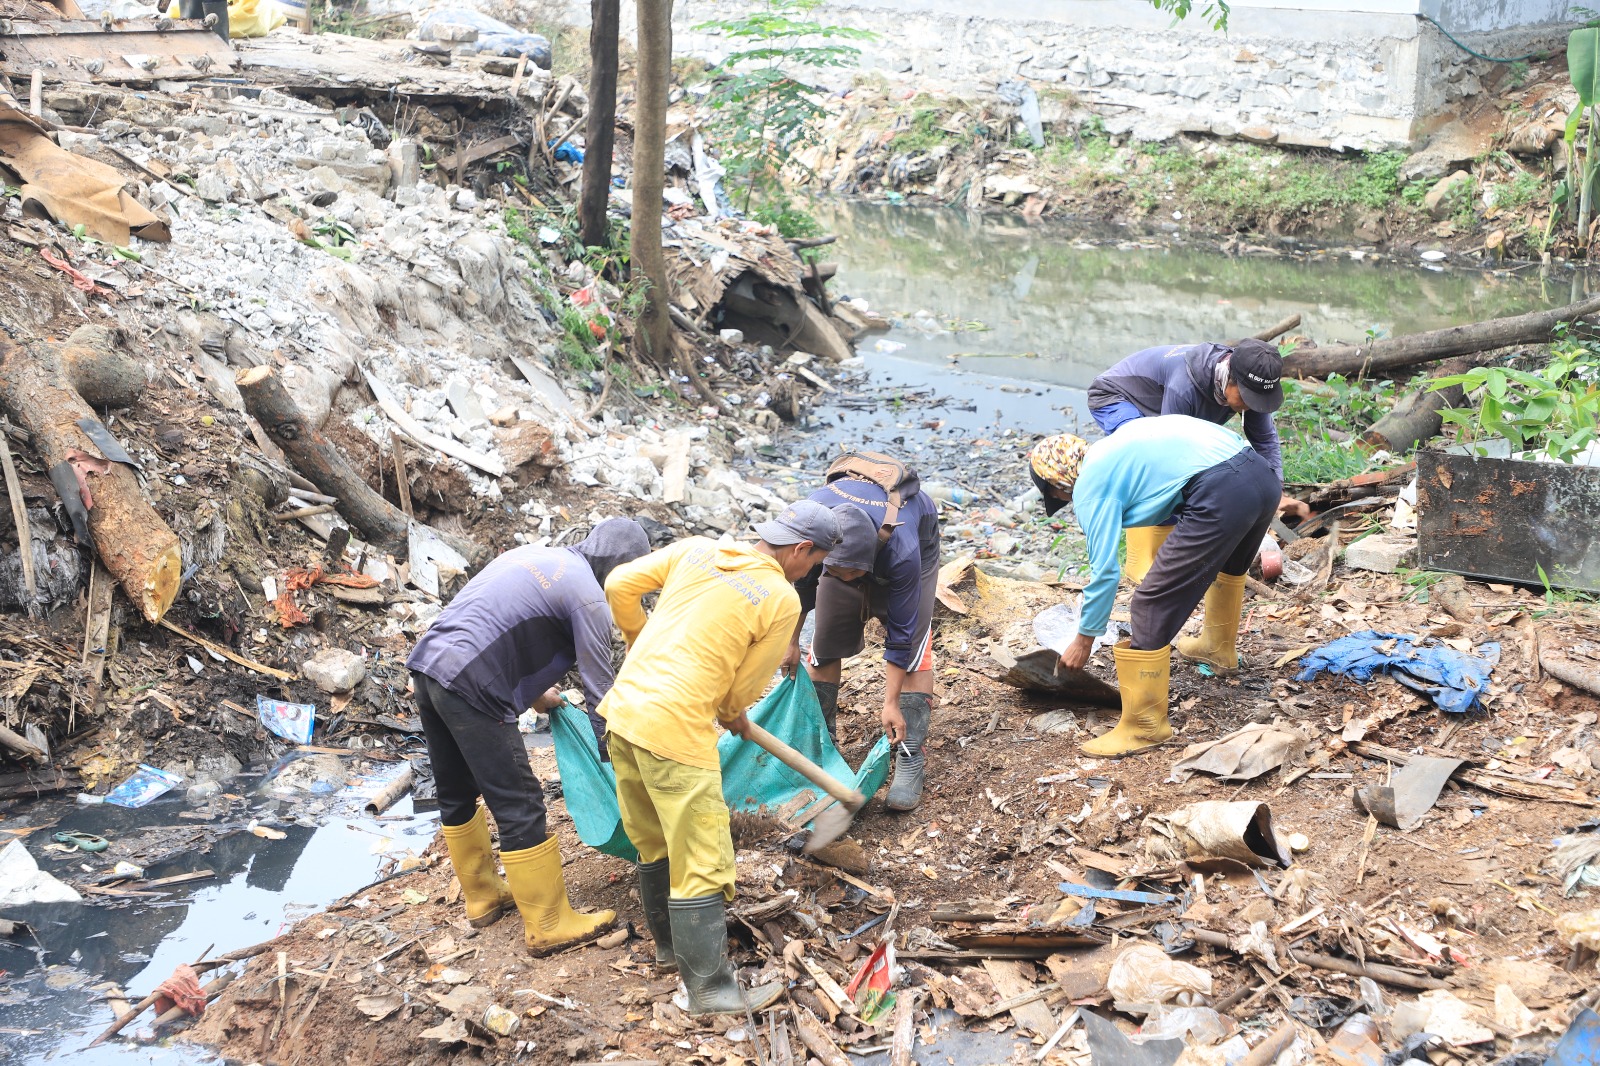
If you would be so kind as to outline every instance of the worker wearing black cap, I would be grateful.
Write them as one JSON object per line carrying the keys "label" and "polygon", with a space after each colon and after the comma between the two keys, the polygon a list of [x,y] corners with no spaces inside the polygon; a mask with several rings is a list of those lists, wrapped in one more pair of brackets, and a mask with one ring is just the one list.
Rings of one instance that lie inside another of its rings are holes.
{"label": "worker wearing black cap", "polygon": [[[1269,463],[1280,484],[1279,511],[1300,517],[1309,517],[1309,508],[1302,502],[1281,494],[1282,474],[1281,449],[1272,414],[1282,405],[1282,357],[1274,345],[1250,338],[1233,345],[1209,343],[1153,347],[1132,354],[1095,378],[1087,391],[1091,416],[1108,436],[1132,419],[1178,413],[1220,425],[1241,413],[1244,435],[1253,450]],[[1124,572],[1135,583],[1143,579],[1172,526],[1147,526],[1126,529],[1127,554]]]}

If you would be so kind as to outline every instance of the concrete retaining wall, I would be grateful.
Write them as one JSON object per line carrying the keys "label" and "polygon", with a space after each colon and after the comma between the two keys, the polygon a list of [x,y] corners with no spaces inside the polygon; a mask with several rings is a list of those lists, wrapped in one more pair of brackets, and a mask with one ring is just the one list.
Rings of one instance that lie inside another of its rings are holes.
{"label": "concrete retaining wall", "polygon": [[[1026,78],[1047,98],[1051,88],[1067,91],[1083,106],[1105,117],[1109,129],[1158,140],[1183,130],[1313,147],[1376,149],[1415,147],[1480,90],[1494,65],[1471,57],[1420,15],[1429,15],[1474,49],[1492,54],[1519,54],[1566,37],[1567,0],[1265,0],[1233,6],[1228,34],[1214,32],[1195,14],[1177,25],[1143,0],[1012,0],[1002,6],[951,0],[833,0],[817,12],[824,21],[875,31],[879,39],[862,43],[861,69],[981,94],[1006,78]],[[682,0],[676,5],[674,53],[718,60],[730,49],[726,37],[694,27],[757,9],[754,0]],[[548,15],[585,25],[589,5],[571,0],[532,0]],[[818,78],[841,86],[852,72],[826,70]],[[634,24],[632,4],[624,3],[624,31]]]}

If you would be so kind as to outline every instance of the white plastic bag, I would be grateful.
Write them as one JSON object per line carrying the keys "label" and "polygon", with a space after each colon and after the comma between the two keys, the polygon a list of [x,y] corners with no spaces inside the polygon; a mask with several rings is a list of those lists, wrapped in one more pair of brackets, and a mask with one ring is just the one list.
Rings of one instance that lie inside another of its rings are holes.
{"label": "white plastic bag", "polygon": [[1174,959],[1152,944],[1137,944],[1121,952],[1112,964],[1106,984],[1117,1002],[1128,1006],[1190,1000],[1196,995],[1211,995],[1213,978],[1210,973],[1191,964]]}

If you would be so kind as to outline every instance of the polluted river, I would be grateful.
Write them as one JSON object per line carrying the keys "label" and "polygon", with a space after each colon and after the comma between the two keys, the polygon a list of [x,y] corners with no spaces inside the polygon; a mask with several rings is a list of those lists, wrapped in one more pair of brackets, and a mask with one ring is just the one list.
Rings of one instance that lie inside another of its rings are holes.
{"label": "polluted river", "polygon": [[[1300,331],[1322,342],[1404,334],[1572,302],[1582,293],[1582,278],[1542,276],[1533,268],[1487,272],[1474,266],[1282,244],[1255,247],[1188,244],[1172,236],[1025,224],[1021,219],[883,205],[827,204],[816,209],[826,230],[841,237],[826,255],[839,264],[831,295],[859,298],[894,325],[859,342],[862,367],[817,403],[801,433],[783,439],[778,478],[818,467],[816,460],[851,442],[905,451],[943,498],[967,507],[961,518],[947,519],[947,552],[1030,531],[1007,503],[1027,487],[1012,470],[979,468],[976,444],[1086,426],[1082,392],[1096,373],[1132,351],[1151,345],[1246,336],[1297,312],[1305,317]],[[45,826],[27,839],[43,870],[59,874],[96,864],[93,854],[46,847],[58,833],[117,838],[148,834],[152,859],[143,876],[178,880],[150,894],[115,889],[73,902],[8,908],[4,917],[28,922],[32,936],[0,940],[0,968],[17,976],[0,1002],[0,1037],[13,1061],[105,1063],[201,1061],[197,1048],[154,1040],[135,1023],[122,1040],[83,1050],[109,1024],[108,985],[136,1003],[180,963],[220,955],[270,939],[292,923],[391,873],[426,849],[438,817],[405,798],[378,816],[365,804],[404,763],[331,756],[347,766],[337,781],[311,776],[298,793],[264,795],[286,767],[252,766],[209,787],[179,787],[134,810],[55,799],[16,805],[0,824],[0,841]],[[1049,548],[1049,534],[1039,533],[1035,557]],[[534,733],[529,745],[549,746],[548,733]]]}

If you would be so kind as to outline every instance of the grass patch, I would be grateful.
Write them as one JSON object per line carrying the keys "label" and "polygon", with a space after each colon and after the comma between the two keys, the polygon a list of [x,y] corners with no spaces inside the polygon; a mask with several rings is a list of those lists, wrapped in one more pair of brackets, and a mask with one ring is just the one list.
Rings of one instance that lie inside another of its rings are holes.
{"label": "grass patch", "polygon": [[1370,464],[1368,454],[1354,443],[1361,433],[1391,408],[1397,385],[1390,381],[1349,380],[1332,374],[1323,385],[1310,387],[1300,382],[1285,381],[1285,402],[1274,417],[1281,439],[1285,483],[1325,483],[1349,478],[1365,471]]}
{"label": "grass patch", "polygon": [[1119,149],[1097,118],[1084,123],[1075,136],[1052,139],[1044,157],[1048,163],[1070,170],[1069,183],[1080,185],[1113,182],[1124,185],[1132,199],[1147,211],[1156,210],[1164,201],[1180,201],[1235,220],[1250,220],[1266,215],[1303,215],[1325,210],[1383,210],[1396,203],[1413,202],[1400,176],[1405,153],[1382,152],[1348,158],[1328,153],[1291,151],[1247,145],[1212,145],[1199,152],[1179,143],[1136,144]]}
{"label": "grass patch", "polygon": [[898,133],[889,141],[888,148],[892,154],[920,154],[956,139],[940,127],[945,117],[940,110],[933,108],[921,108],[912,113],[908,128]]}

